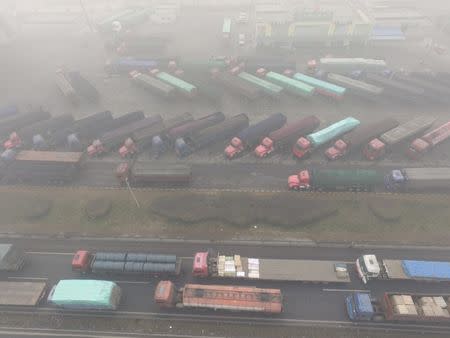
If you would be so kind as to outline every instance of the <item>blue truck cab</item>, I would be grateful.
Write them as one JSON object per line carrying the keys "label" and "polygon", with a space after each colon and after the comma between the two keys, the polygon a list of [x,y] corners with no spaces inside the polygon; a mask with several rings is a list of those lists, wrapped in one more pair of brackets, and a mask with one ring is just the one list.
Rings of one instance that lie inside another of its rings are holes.
{"label": "blue truck cab", "polygon": [[386,175],[384,179],[385,186],[387,190],[393,192],[398,191],[402,189],[406,181],[406,177],[405,176],[401,170],[395,169],[397,170],[393,170]]}
{"label": "blue truck cab", "polygon": [[345,301],[348,315],[351,321],[372,321],[376,312],[370,293],[354,292],[346,297]]}

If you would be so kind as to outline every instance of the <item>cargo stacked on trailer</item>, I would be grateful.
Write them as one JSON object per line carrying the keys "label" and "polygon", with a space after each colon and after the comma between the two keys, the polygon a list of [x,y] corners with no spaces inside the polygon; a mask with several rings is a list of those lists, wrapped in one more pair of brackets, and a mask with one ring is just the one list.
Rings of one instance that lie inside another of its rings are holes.
{"label": "cargo stacked on trailer", "polygon": [[343,98],[346,92],[346,88],[324,81],[318,79],[313,77],[311,77],[301,73],[294,73],[293,78],[299,81],[307,84],[315,88],[315,92],[319,93],[319,94],[339,100]]}
{"label": "cargo stacked on trailer", "polygon": [[183,80],[168,73],[159,71],[155,69],[150,72],[154,76],[158,79],[166,83],[175,88],[182,94],[188,98],[192,98],[196,96],[198,91],[197,87]]}
{"label": "cargo stacked on trailer", "polygon": [[407,151],[407,154],[409,158],[417,160],[419,159],[438,145],[446,140],[450,137],[450,121],[444,124],[418,138],[411,143]]}
{"label": "cargo stacked on trailer", "polygon": [[33,307],[38,306],[45,297],[47,286],[46,282],[36,282],[0,281],[0,305],[5,306],[26,306]]}
{"label": "cargo stacked on trailer", "polygon": [[214,75],[214,79],[218,82],[224,86],[234,94],[242,96],[247,99],[251,101],[255,100],[261,97],[263,93],[261,88],[245,80],[225,72],[223,73],[219,73]]}
{"label": "cargo stacked on trailer", "polygon": [[156,276],[163,275],[163,276],[178,275],[181,273],[182,260],[174,255],[156,254],[141,252],[137,253],[127,252],[91,252],[84,250],[78,250],[75,254],[72,260],[72,270],[84,274],[122,274]]}
{"label": "cargo stacked on trailer", "polygon": [[384,60],[371,59],[359,58],[321,58],[318,60],[312,60],[308,62],[308,67],[311,69],[318,69],[325,72],[344,73],[349,73],[353,71],[381,72],[385,70],[387,66]]}
{"label": "cargo stacked on trailer", "polygon": [[385,186],[387,190],[394,192],[448,192],[450,189],[450,168],[445,167],[437,168],[430,168],[411,168],[397,169],[390,171],[385,177]]}
{"label": "cargo stacked on trailer", "polygon": [[116,176],[121,184],[126,184],[127,182],[131,185],[135,186],[150,185],[185,185],[190,183],[192,176],[192,171],[191,166],[183,164],[167,163],[156,163],[153,161],[136,161],[131,165],[128,163],[123,163],[119,164],[116,170]]}
{"label": "cargo stacked on trailer", "polygon": [[346,88],[348,93],[357,96],[372,100],[380,100],[385,90],[381,87],[370,84],[359,80],[353,79],[349,77],[334,73],[327,73],[327,80],[338,85]]}
{"label": "cargo stacked on trailer", "polygon": [[396,80],[391,79],[381,75],[370,73],[365,75],[365,80],[370,83],[383,88],[383,95],[387,96],[393,100],[402,100],[409,101],[415,103],[419,103],[423,102],[423,98],[425,94],[424,89],[419,87],[410,85]]}
{"label": "cargo stacked on trailer", "polygon": [[259,87],[262,91],[271,96],[278,99],[283,91],[283,87],[282,87],[278,85],[262,79],[256,76],[246,72],[242,72],[238,74],[238,77],[255,85]]}
{"label": "cargo stacked on trailer", "polygon": [[172,98],[175,94],[175,89],[172,85],[168,84],[163,81],[159,80],[154,77],[147,74],[141,73],[137,71],[130,72],[130,76],[133,82],[146,89],[154,93],[162,96],[166,98]]}
{"label": "cargo stacked on trailer", "polygon": [[9,135],[11,133],[23,127],[43,120],[50,119],[51,115],[49,112],[40,110],[40,111],[21,113],[6,117],[0,121],[0,137],[6,139]]}
{"label": "cargo stacked on trailer", "polygon": [[295,95],[302,97],[310,97],[315,93],[315,88],[310,85],[284,75],[270,71],[265,74],[266,79],[281,86],[288,92]]}

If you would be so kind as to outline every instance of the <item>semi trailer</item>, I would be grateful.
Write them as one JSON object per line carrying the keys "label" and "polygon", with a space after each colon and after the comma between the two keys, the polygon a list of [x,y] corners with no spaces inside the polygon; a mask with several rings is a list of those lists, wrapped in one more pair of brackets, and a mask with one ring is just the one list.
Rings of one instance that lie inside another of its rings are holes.
{"label": "semi trailer", "polygon": [[14,115],[19,113],[19,109],[17,105],[14,105],[13,104],[9,105],[0,107],[0,120]]}
{"label": "semi trailer", "polygon": [[277,98],[281,97],[280,96],[283,91],[283,87],[260,78],[256,76],[246,72],[240,72],[237,76],[242,79],[257,86],[264,92],[272,97]]}
{"label": "semi trailer", "polygon": [[192,98],[196,96],[198,91],[197,87],[181,79],[170,74],[165,72],[161,72],[157,69],[153,69],[150,73],[156,78],[166,83],[175,88],[181,93],[188,98]]}
{"label": "semi trailer", "polygon": [[450,121],[441,125],[435,129],[427,133],[413,141],[410,145],[407,151],[407,156],[412,159],[417,160],[424,156],[428,152],[430,151],[438,145],[447,140],[450,136]]}
{"label": "semi trailer", "polygon": [[33,307],[38,306],[45,297],[47,289],[47,284],[44,282],[34,282],[12,281],[0,281],[0,305],[5,306],[14,306]]}
{"label": "semi trailer", "polygon": [[56,85],[60,92],[67,100],[73,104],[79,104],[80,100],[79,96],[76,92],[74,88],[62,70],[57,70],[55,76],[55,81]]}
{"label": "semi trailer", "polygon": [[263,93],[261,88],[245,80],[225,72],[217,74],[213,77],[217,82],[221,84],[227,89],[234,94],[242,96],[248,100],[252,101],[257,99],[261,97]]}
{"label": "semi trailer", "polygon": [[337,100],[341,100],[344,96],[346,92],[346,88],[324,81],[301,73],[294,73],[293,78],[297,80],[307,84],[315,88],[315,92],[325,96],[330,97]]}
{"label": "semi trailer", "polygon": [[380,100],[380,99],[384,92],[384,89],[381,87],[348,77],[340,74],[332,73],[327,73],[327,80],[340,86],[346,88],[348,93],[356,96],[372,100]]}
{"label": "semi trailer", "polygon": [[372,84],[382,87],[384,89],[383,94],[391,99],[396,101],[401,100],[409,101],[415,103],[422,103],[426,91],[422,88],[391,79],[381,75],[371,73],[365,74],[365,80]]}
{"label": "semi trailer", "polygon": [[298,96],[307,98],[312,96],[315,92],[315,88],[310,85],[289,77],[272,71],[267,72],[262,70],[258,70],[260,74],[265,74],[265,79],[278,85],[282,87],[291,94]]}
{"label": "semi trailer", "polygon": [[94,103],[98,102],[100,96],[98,91],[94,85],[83,76],[80,72],[76,71],[72,71],[68,72],[63,73],[71,85],[77,95],[82,98],[89,102]]}
{"label": "semi trailer", "polygon": [[207,285],[191,284],[185,284],[182,288],[177,288],[173,281],[160,281],[156,286],[154,298],[156,304],[163,309],[175,308],[180,309],[217,310],[241,312],[252,312],[268,314],[281,314],[283,307],[283,300],[281,291],[278,289],[272,289],[258,288],[250,286]]}
{"label": "semi trailer", "polygon": [[312,60],[308,62],[308,68],[313,69],[319,69],[326,72],[344,73],[348,73],[354,71],[381,72],[385,70],[387,66],[386,61],[377,59],[355,58],[334,58],[321,58],[318,60]]}
{"label": "semi trailer", "polygon": [[450,168],[447,167],[435,168],[424,167],[426,168],[411,168],[395,169],[389,172],[385,177],[385,186],[388,191],[397,192],[410,192],[414,193],[427,192],[448,192],[450,189]]}
{"label": "semi trailer", "polygon": [[34,112],[19,113],[5,118],[1,120],[0,127],[0,136],[5,140],[9,135],[11,133],[21,128],[34,123],[51,118],[51,114],[46,111],[39,110]]}
{"label": "semi trailer", "polygon": [[327,143],[345,133],[348,132],[359,125],[360,121],[352,117],[347,118],[339,121],[327,127],[309,135],[304,137],[300,137],[293,146],[292,150],[293,154],[297,159],[301,159],[306,157],[310,155],[313,151],[315,149],[322,145]]}
{"label": "semi trailer", "polygon": [[148,90],[153,93],[157,94],[166,98],[170,98],[174,96],[176,91],[174,86],[173,86],[150,75],[141,73],[137,71],[130,72],[130,76],[133,82],[142,87]]}

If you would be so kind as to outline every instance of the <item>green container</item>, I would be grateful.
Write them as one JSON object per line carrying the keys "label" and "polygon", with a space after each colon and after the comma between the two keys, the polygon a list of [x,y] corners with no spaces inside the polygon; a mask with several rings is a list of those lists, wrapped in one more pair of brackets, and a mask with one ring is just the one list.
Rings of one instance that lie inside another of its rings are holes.
{"label": "green container", "polygon": [[195,95],[197,91],[197,87],[183,80],[164,72],[160,72],[156,74],[157,78],[173,86],[178,89],[183,93],[190,97],[194,96]]}
{"label": "green container", "polygon": [[278,97],[281,93],[283,91],[283,87],[265,80],[253,75],[246,72],[242,72],[237,76],[245,80],[254,84],[270,95]]}
{"label": "green container", "polygon": [[321,190],[353,190],[351,189],[360,190],[372,190],[374,186],[383,184],[383,175],[376,170],[368,169],[316,169],[312,171],[312,176],[313,188]]}
{"label": "green container", "polygon": [[346,88],[324,81],[305,75],[301,73],[296,73],[293,77],[297,80],[313,86],[321,92],[325,92],[330,94],[333,96],[340,98],[345,94],[346,90]]}
{"label": "green container", "polygon": [[312,96],[315,90],[312,86],[275,72],[268,72],[265,76],[267,80],[268,80],[281,86],[292,93],[304,97],[308,97]]}

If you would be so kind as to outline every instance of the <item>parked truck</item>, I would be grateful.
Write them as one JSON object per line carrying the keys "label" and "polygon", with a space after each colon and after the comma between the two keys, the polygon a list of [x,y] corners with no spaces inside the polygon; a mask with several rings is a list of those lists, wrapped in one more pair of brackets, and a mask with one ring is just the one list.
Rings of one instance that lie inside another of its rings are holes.
{"label": "parked truck", "polygon": [[411,280],[418,281],[441,282],[450,282],[450,262],[440,261],[407,260],[401,259],[381,259],[373,254],[366,254],[359,257],[356,261],[356,268],[358,275],[365,284],[370,280]]}
{"label": "parked truck", "polygon": [[253,258],[241,256],[235,253],[227,255],[221,255],[210,250],[205,252],[199,252],[195,254],[192,273],[194,277],[200,278],[239,279],[248,279],[274,281],[309,282],[316,283],[349,283],[350,279],[346,263],[334,261],[306,260]]}
{"label": "parked truck", "polygon": [[95,103],[99,101],[99,93],[95,86],[83,76],[80,72],[76,71],[71,71],[63,73],[75,91],[78,96],[82,98],[91,103]]}
{"label": "parked truck", "polygon": [[137,71],[130,72],[130,76],[133,82],[142,87],[154,93],[162,96],[166,98],[170,98],[174,96],[175,92],[175,87],[147,74],[144,74]]}
{"label": "parked truck", "polygon": [[279,98],[284,88],[278,85],[262,79],[256,76],[246,72],[242,72],[238,74],[238,77],[255,85],[261,88],[262,91],[271,96],[277,98]]}
{"label": "parked truck", "polygon": [[380,99],[384,92],[384,89],[381,87],[348,77],[340,74],[332,73],[327,73],[327,80],[338,85],[346,88],[348,93],[353,95],[372,100],[380,100]]}
{"label": "parked truck", "polygon": [[25,252],[13,244],[6,243],[4,244],[0,244],[0,271],[18,271],[22,269],[25,264]]}
{"label": "parked truck", "polygon": [[359,125],[360,121],[352,117],[347,118],[339,121],[327,127],[309,135],[305,137],[300,137],[294,145],[292,149],[293,154],[296,158],[301,159],[306,157],[310,155],[313,151],[315,149],[322,145],[327,143],[345,133],[348,132]]}
{"label": "parked truck", "polygon": [[280,113],[276,113],[271,115],[267,118],[263,120],[244,129],[235,136],[231,140],[230,144],[225,148],[225,156],[229,159],[233,159],[242,154],[247,150],[251,149],[258,145],[262,138],[266,136],[271,132],[280,128],[286,123],[286,116]]}
{"label": "parked truck", "polygon": [[10,133],[23,127],[37,122],[51,118],[51,114],[49,112],[40,110],[40,111],[21,113],[10,116],[1,120],[0,127],[0,136],[3,140],[7,138]]}
{"label": "parked truck", "polygon": [[214,76],[215,80],[221,84],[227,89],[234,94],[242,96],[248,100],[253,101],[261,97],[263,93],[261,88],[245,80],[227,73],[219,73]]}
{"label": "parked truck", "polygon": [[167,134],[169,141],[175,143],[176,139],[182,138],[200,131],[201,130],[217,124],[225,120],[225,115],[221,112],[216,112],[183,124],[177,127],[170,129]]}
{"label": "parked truck", "polygon": [[330,97],[337,100],[341,100],[344,96],[346,92],[346,88],[324,81],[301,73],[294,73],[293,78],[297,80],[307,84],[315,88],[315,92],[325,96]]}
{"label": "parked truck", "polygon": [[372,191],[375,187],[383,185],[383,175],[377,171],[372,169],[355,169],[318,169],[302,170],[297,174],[289,176],[288,181],[288,186],[290,190],[315,191]]}
{"label": "parked truck", "polygon": [[281,86],[288,92],[294,95],[307,98],[312,96],[315,92],[315,88],[310,85],[289,77],[272,71],[267,72],[264,70],[258,70],[259,74],[263,73],[268,81],[272,82]]}
{"label": "parked truck", "polygon": [[395,169],[389,172],[385,177],[385,186],[388,191],[397,192],[448,192],[450,189],[450,168],[445,167],[437,168],[431,168],[428,167],[424,168],[413,168]]}
{"label": "parked truck", "polygon": [[282,292],[278,289],[265,289],[248,286],[203,285],[193,284],[186,284],[181,288],[177,288],[173,282],[168,281],[160,281],[156,286],[154,299],[156,304],[160,307],[164,309],[176,308],[181,309],[185,308],[203,310],[207,309],[212,310],[235,311],[252,312],[268,314],[278,314],[282,312],[283,306]]}
{"label": "parked truck", "polygon": [[320,125],[320,120],[316,117],[312,115],[302,118],[301,118],[291,122],[280,128],[272,132],[262,140],[261,144],[256,147],[254,152],[257,157],[262,158],[269,156],[272,153],[277,150],[281,150],[291,146],[300,136],[308,134],[312,132]]}
{"label": "parked truck", "polygon": [[165,163],[157,163],[150,161],[142,161],[138,160],[131,165],[127,162],[119,164],[116,170],[116,177],[122,185],[128,183],[134,186],[153,185],[186,185],[190,183],[192,176],[192,171],[191,166],[185,164]]}
{"label": "parked truck", "polygon": [[360,151],[362,146],[370,140],[378,136],[383,133],[395,128],[399,125],[398,121],[392,118],[388,118],[380,120],[371,123],[367,123],[362,125],[343,136],[342,138],[336,141],[332,147],[328,148],[325,152],[326,157],[330,160],[336,160],[345,156],[351,152]]}
{"label": "parked truck", "polygon": [[146,72],[150,69],[157,68],[160,63],[164,63],[164,61],[169,61],[167,60],[145,59],[129,57],[125,57],[121,58],[118,58],[114,60],[108,60],[105,65],[105,72],[110,75],[119,74],[128,74],[133,71]]}
{"label": "parked truck", "polygon": [[428,152],[438,145],[446,140],[450,137],[450,121],[442,125],[418,138],[411,143],[407,151],[407,156],[412,159],[417,160],[424,156]]}
{"label": "parked truck", "polygon": [[38,306],[45,297],[47,286],[46,282],[34,282],[12,281],[0,281],[0,305],[5,306],[20,306],[33,307]]}
{"label": "parked truck", "polygon": [[397,81],[413,86],[424,89],[424,96],[433,101],[433,102],[448,103],[449,101],[450,88],[446,86],[434,83],[430,83],[429,81],[423,79],[419,79],[412,77],[407,74],[400,72],[395,72],[391,78]]}
{"label": "parked truck", "polygon": [[117,310],[121,300],[122,293],[120,288],[115,282],[99,280],[75,279],[69,279],[65,280],[61,280],[53,286],[47,298],[48,304],[65,309],[74,310],[97,310],[106,311]]}
{"label": "parked truck", "polygon": [[348,73],[354,71],[380,72],[385,70],[387,66],[384,60],[371,59],[359,58],[321,58],[318,60],[312,60],[308,62],[308,69],[319,69],[326,72],[344,73]]}
{"label": "parked truck", "polygon": [[414,103],[418,103],[422,102],[424,97],[425,93],[424,89],[419,87],[410,85],[378,74],[369,73],[365,75],[365,80],[372,84],[382,87],[384,89],[383,94],[396,101],[401,100],[409,101]]}
{"label": "parked truck", "polygon": [[198,91],[197,87],[183,80],[168,73],[159,71],[158,69],[153,69],[150,73],[158,79],[172,86],[178,90],[178,91],[184,95],[189,98],[192,98],[196,96]]}
{"label": "parked truck", "polygon": [[373,161],[381,158],[387,153],[387,148],[391,148],[396,145],[426,130],[435,122],[435,118],[425,115],[410,120],[402,124],[397,127],[386,132],[378,137],[370,141],[363,149],[363,153],[367,160]]}
{"label": "parked truck", "polygon": [[97,156],[109,151],[119,146],[136,131],[143,129],[162,122],[162,117],[158,114],[128,124],[113,130],[107,132],[103,134],[100,138],[96,140],[87,148],[87,152],[89,156]]}
{"label": "parked truck", "polygon": [[95,274],[118,275],[124,274],[127,275],[142,275],[151,276],[160,275],[167,276],[180,274],[182,262],[180,258],[174,255],[147,253],[149,252],[140,252],[136,253],[130,252],[92,252],[85,250],[78,250],[73,257],[72,262],[72,271],[84,274]]}
{"label": "parked truck", "polygon": [[240,114],[227,119],[220,123],[183,138],[178,139],[175,145],[175,151],[179,157],[185,157],[193,153],[193,152],[214,144],[228,140],[235,134],[248,127],[249,120],[246,114]]}

